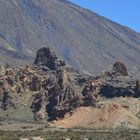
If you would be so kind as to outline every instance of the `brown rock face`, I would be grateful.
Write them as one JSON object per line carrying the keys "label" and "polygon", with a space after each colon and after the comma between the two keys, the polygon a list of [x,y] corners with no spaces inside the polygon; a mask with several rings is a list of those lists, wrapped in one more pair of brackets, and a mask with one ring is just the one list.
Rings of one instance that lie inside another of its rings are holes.
{"label": "brown rock face", "polygon": [[59,68],[60,67],[61,67],[65,66],[65,62],[57,58],[55,52],[51,50],[49,49],[51,48],[49,48],[43,47],[45,48],[41,48],[41,49],[37,51],[36,58],[34,64],[40,66],[45,66],[49,69],[51,70],[55,70]]}
{"label": "brown rock face", "polygon": [[128,76],[127,66],[122,62],[119,61],[115,63],[113,67],[113,70],[116,70],[114,71],[124,76]]}

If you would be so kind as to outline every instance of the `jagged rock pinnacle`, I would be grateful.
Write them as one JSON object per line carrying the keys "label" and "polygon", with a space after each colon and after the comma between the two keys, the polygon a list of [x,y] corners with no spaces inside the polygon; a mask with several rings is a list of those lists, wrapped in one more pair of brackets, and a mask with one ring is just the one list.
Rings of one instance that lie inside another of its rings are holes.
{"label": "jagged rock pinnacle", "polygon": [[58,58],[57,57],[54,51],[53,52],[50,48],[44,47],[42,48],[41,49],[37,51],[36,58],[34,64],[40,66],[45,66],[49,69],[51,70],[55,70],[59,68],[60,67],[62,67],[66,65],[64,61],[63,61]]}

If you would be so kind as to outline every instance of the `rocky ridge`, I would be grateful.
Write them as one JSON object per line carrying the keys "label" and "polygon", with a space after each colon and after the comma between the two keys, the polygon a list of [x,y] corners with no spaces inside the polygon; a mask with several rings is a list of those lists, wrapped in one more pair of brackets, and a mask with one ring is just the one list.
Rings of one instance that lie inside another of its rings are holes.
{"label": "rocky ridge", "polygon": [[128,73],[127,67],[124,63],[120,62],[116,62],[111,70],[106,72],[99,76],[94,77],[86,75],[83,75],[78,72],[67,66],[65,62],[59,59],[53,51],[48,48],[43,48],[38,50],[34,64],[29,66],[23,67],[17,67],[1,66],[0,73],[0,86],[1,106],[2,110],[8,111],[12,108],[16,111],[18,107],[22,108],[23,105],[25,108],[30,108],[30,112],[32,112],[34,120],[42,120],[46,119],[46,111],[47,113],[49,121],[57,120],[64,117],[66,113],[69,113],[81,107],[89,107],[96,108],[100,107],[99,101],[105,98],[124,97],[140,98],[140,82],[132,78]]}

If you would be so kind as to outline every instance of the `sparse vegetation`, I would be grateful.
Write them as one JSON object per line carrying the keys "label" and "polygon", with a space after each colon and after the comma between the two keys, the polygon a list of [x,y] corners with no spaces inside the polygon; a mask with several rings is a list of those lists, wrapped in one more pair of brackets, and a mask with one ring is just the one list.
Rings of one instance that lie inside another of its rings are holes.
{"label": "sparse vegetation", "polygon": [[15,50],[10,44],[6,43],[4,46],[4,48],[10,51],[15,51]]}
{"label": "sparse vegetation", "polygon": [[75,129],[71,130],[72,129],[68,129],[68,131],[43,131],[39,130],[31,131],[0,131],[0,140],[19,140],[19,138],[27,138],[31,139],[34,136],[39,136],[43,138],[45,139],[43,140],[65,140],[66,138],[70,138],[70,140],[84,140],[84,138],[87,138],[89,140],[102,140],[100,139],[109,140],[119,140],[117,139],[126,140],[139,140],[140,134],[140,132],[137,130],[122,130],[124,131],[113,130],[109,132],[103,132],[91,130],[88,131],[88,130],[83,131],[83,130],[76,131]]}

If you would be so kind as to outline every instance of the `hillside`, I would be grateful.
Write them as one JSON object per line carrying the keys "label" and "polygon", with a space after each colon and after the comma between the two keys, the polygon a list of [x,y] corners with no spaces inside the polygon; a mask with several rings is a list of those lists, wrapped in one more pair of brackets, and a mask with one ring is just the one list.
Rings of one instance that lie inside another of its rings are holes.
{"label": "hillside", "polygon": [[24,65],[29,63],[33,63],[35,57],[35,53],[38,49],[47,44],[47,46],[52,48],[56,51],[57,55],[64,59],[67,63],[76,69],[86,73],[96,74],[101,72],[106,69],[110,68],[111,65],[118,60],[125,62],[128,66],[132,74],[135,75],[135,74],[140,75],[140,63],[139,59],[140,55],[140,34],[135,32],[128,28],[115,23],[88,10],[84,9],[65,0],[0,0],[0,55],[1,63],[9,63],[15,65]]}

